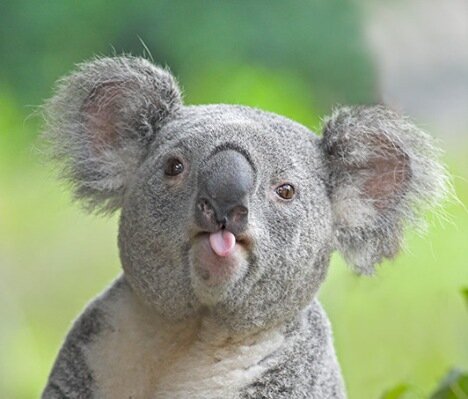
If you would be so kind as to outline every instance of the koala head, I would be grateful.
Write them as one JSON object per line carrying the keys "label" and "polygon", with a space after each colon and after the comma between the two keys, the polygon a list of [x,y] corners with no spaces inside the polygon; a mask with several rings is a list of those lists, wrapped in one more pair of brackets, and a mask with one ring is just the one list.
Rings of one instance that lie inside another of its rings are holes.
{"label": "koala head", "polygon": [[240,330],[262,328],[288,319],[311,301],[325,277],[331,253],[336,249],[361,273],[371,273],[376,264],[398,253],[406,221],[415,221],[424,209],[438,201],[444,190],[446,176],[429,138],[408,121],[382,106],[341,108],[325,121],[321,139],[305,127],[286,118],[252,108],[234,105],[184,106],[176,81],[169,72],[139,58],[117,57],[100,59],[80,65],[76,72],[60,81],[55,96],[45,104],[46,135],[63,167],[63,175],[72,185],[75,197],[83,201],[87,209],[110,213],[120,209],[119,248],[125,277],[138,297],[168,319],[178,320],[207,311],[229,329]]}

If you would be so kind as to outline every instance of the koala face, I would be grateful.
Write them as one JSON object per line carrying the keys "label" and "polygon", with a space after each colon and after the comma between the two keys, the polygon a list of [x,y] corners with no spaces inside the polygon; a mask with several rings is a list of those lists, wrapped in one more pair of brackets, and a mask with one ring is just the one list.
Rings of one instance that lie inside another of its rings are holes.
{"label": "koala face", "polygon": [[55,96],[45,104],[45,136],[52,145],[54,157],[63,163],[63,177],[71,183],[76,198],[82,201],[87,209],[109,213],[121,209],[119,248],[125,276],[137,295],[167,319],[179,320],[207,311],[221,324],[232,330],[250,330],[281,322],[291,317],[310,302],[325,276],[332,251],[337,249],[359,273],[371,273],[378,262],[396,255],[401,245],[405,223],[418,221],[421,214],[442,199],[447,185],[447,176],[429,137],[404,118],[382,106],[340,108],[325,120],[322,137],[318,137],[305,127],[280,116],[247,107],[228,105],[185,106],[174,78],[166,71],[140,58],[118,57],[99,59],[80,65],[77,71],[60,81]]}
{"label": "koala face", "polygon": [[[289,120],[268,113],[238,106],[214,105],[188,107],[164,127],[131,182],[123,201],[119,240],[123,266],[130,283],[142,297],[169,317],[181,317],[208,307],[233,328],[270,323],[294,313],[310,301],[325,276],[331,249],[331,211],[325,183],[325,172],[317,138],[307,129]],[[278,314],[279,302],[289,310]]]}

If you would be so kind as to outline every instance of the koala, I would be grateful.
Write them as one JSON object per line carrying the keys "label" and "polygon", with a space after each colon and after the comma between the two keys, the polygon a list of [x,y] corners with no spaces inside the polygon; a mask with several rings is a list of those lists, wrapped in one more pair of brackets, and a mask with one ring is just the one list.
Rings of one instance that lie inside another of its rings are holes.
{"label": "koala", "polygon": [[330,324],[316,296],[327,274],[331,255],[336,249],[359,274],[371,274],[378,262],[395,257],[401,248],[405,226],[419,222],[426,209],[439,203],[445,192],[447,176],[431,139],[405,118],[382,105],[337,108],[324,122],[321,137],[286,117],[240,105],[184,105],[177,82],[170,72],[136,56],[100,58],[78,65],[77,70],[59,82],[54,96],[44,104],[44,135],[75,197],[88,211],[107,214],[120,211],[118,246],[123,271],[106,291],[91,302],[74,323],[58,355],[41,398],[47,399],[70,398],[235,398],[239,399],[270,398],[346,398],[346,391],[333,346]]}

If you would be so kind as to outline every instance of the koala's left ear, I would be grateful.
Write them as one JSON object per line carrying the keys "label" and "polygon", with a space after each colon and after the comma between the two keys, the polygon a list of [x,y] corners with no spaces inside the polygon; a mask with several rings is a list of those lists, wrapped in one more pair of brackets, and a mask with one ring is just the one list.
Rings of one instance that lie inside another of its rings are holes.
{"label": "koala's left ear", "polygon": [[393,258],[400,249],[405,222],[417,222],[421,214],[428,206],[436,205],[444,196],[447,186],[447,175],[443,166],[437,160],[439,151],[432,145],[432,139],[404,118],[382,106],[372,107],[347,107],[336,110],[325,123],[321,145],[328,169],[328,186],[332,207],[334,222],[335,246],[342,254],[347,262],[356,267],[358,272],[368,274],[372,273],[375,265],[385,258]]}

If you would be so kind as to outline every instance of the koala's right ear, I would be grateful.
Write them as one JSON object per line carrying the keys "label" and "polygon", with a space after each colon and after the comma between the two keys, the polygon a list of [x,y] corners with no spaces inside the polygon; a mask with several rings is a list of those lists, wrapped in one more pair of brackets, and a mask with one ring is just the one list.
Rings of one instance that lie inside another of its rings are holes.
{"label": "koala's right ear", "polygon": [[79,65],[77,71],[59,81],[56,93],[44,106],[45,128],[44,137],[51,145],[53,157],[62,162],[63,168],[62,176],[72,184],[75,198],[84,200],[87,209],[107,212],[112,212],[121,206],[122,196],[129,177],[145,156],[149,146],[156,136],[158,131],[169,119],[175,115],[182,104],[180,91],[176,81],[168,71],[155,66],[144,58],[126,57],[103,58]]}

